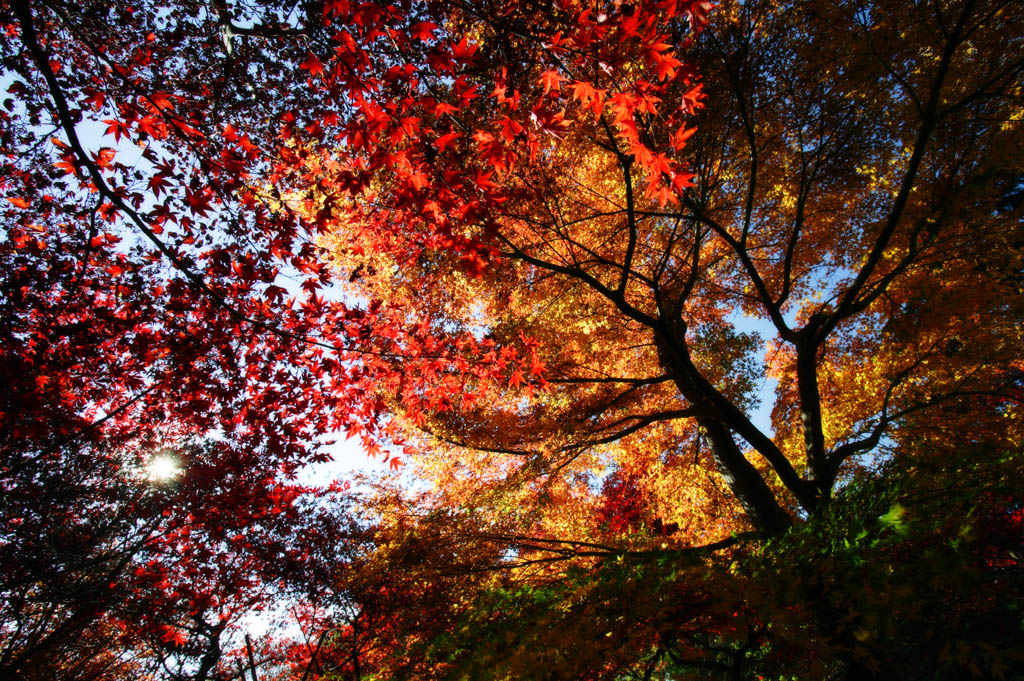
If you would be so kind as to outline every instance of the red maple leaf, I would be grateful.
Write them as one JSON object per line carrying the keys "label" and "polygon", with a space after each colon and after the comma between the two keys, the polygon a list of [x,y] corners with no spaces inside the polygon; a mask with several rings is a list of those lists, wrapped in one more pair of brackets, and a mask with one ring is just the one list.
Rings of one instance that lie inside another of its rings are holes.
{"label": "red maple leaf", "polygon": [[453,144],[455,140],[461,136],[461,133],[455,132],[450,132],[438,137],[435,141],[435,145],[439,151],[442,151]]}
{"label": "red maple leaf", "polygon": [[170,111],[174,109],[174,102],[175,96],[165,91],[156,91],[149,95],[149,100],[158,110],[165,111]]}
{"label": "red maple leaf", "polygon": [[311,78],[312,77],[321,76],[324,72],[324,66],[317,56],[310,52],[308,57],[304,61],[299,64],[300,69],[308,71]]}
{"label": "red maple leaf", "polygon": [[546,95],[552,92],[556,93],[560,91],[560,82],[566,79],[556,71],[552,70],[547,70],[541,74],[539,81],[543,88],[543,94]]}
{"label": "red maple leaf", "polygon": [[115,150],[111,148],[103,147],[94,155],[94,159],[97,166],[102,169],[106,169],[111,167],[116,154]]}
{"label": "red maple leaf", "polygon": [[429,21],[415,23],[410,28],[410,34],[412,37],[425,42],[433,39],[433,31],[438,28],[437,24]]}
{"label": "red maple leaf", "polygon": [[463,37],[458,43],[452,46],[452,57],[457,61],[467,62],[471,60],[475,54],[478,48],[477,44],[468,42],[466,37]]}
{"label": "red maple leaf", "polygon": [[84,88],[82,92],[88,96],[83,100],[97,111],[102,108],[105,102],[106,96],[104,92],[91,88]]}
{"label": "red maple leaf", "polygon": [[185,134],[186,137],[203,138],[206,136],[202,131],[183,121],[175,118],[170,121],[178,130]]}
{"label": "red maple leaf", "polygon": [[122,136],[128,137],[129,128],[127,124],[119,120],[107,119],[102,121],[108,125],[104,134],[108,135],[112,134],[115,138],[115,141],[120,141]]}
{"label": "red maple leaf", "polygon": [[161,193],[166,187],[170,186],[170,182],[168,180],[168,175],[162,173],[158,173],[149,180],[148,187],[158,198]]}
{"label": "red maple leaf", "polygon": [[685,146],[686,140],[696,132],[697,128],[694,127],[687,129],[684,123],[672,136],[671,141],[673,149],[680,150]]}
{"label": "red maple leaf", "polygon": [[192,213],[204,216],[209,211],[212,198],[212,195],[208,189],[194,193],[190,190],[186,190],[186,200]]}

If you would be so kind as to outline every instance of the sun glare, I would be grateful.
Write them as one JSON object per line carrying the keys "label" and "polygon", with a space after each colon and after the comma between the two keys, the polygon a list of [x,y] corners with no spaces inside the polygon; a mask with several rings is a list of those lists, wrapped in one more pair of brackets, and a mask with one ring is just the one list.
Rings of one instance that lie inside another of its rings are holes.
{"label": "sun glare", "polygon": [[165,454],[161,454],[152,457],[146,465],[146,471],[148,479],[154,482],[165,482],[173,479],[179,475],[181,471],[178,460],[173,456]]}

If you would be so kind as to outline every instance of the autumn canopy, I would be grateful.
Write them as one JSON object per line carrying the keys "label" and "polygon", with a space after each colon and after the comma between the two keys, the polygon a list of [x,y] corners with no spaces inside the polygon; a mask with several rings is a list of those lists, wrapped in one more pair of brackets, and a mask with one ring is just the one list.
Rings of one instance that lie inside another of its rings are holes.
{"label": "autumn canopy", "polygon": [[[1011,0],[711,2],[423,1],[0,1],[0,534],[0,678],[96,680],[517,679],[1023,679],[1024,638],[1024,10]],[[391,469],[373,478],[337,479],[330,461],[344,439]]]}

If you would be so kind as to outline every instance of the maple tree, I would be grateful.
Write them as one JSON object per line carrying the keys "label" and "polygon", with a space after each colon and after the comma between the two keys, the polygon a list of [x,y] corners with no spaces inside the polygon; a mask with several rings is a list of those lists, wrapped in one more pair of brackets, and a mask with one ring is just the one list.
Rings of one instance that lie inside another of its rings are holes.
{"label": "maple tree", "polygon": [[[266,676],[527,676],[540,665],[566,678],[703,674],[853,674],[863,668],[922,674],[899,657],[955,633],[910,638],[903,652],[865,636],[891,597],[905,623],[921,613],[901,591],[856,592],[861,557],[836,548],[841,538],[881,561],[931,546],[966,586],[934,589],[938,603],[963,603],[963,621],[1009,617],[1019,600],[1019,497],[1004,481],[1019,472],[1020,420],[1022,18],[1011,2],[731,3],[662,0],[604,3],[301,2],[286,10],[268,2],[31,2],[0,4],[3,44],[3,275],[2,540],[13,556],[0,573],[3,671],[60,669],[65,678],[110,678],[143,672],[195,679],[261,672]],[[417,495],[383,487],[356,514],[342,488],[305,488],[292,478],[304,465],[328,459],[321,445],[340,431],[412,471],[429,489]],[[266,599],[295,602],[303,640],[241,644],[239,618]],[[178,456],[181,478],[166,486],[141,484],[139,469],[163,450]],[[943,506],[983,519],[964,524],[970,550],[948,549],[953,523]],[[778,382],[770,429],[752,417],[767,377]],[[969,591],[996,571],[1008,605],[994,605]],[[807,574],[791,605],[778,602],[779,573]],[[955,664],[1005,669],[1003,656],[955,651]],[[932,499],[905,523],[889,511],[917,494]],[[960,456],[983,463],[964,467],[962,488],[940,491]]]}
{"label": "maple tree", "polygon": [[[618,673],[652,650],[648,672],[671,666],[731,673],[766,640],[764,617],[748,593],[748,635],[728,621],[743,589],[722,572],[680,599],[720,598],[723,610],[673,614],[662,606],[668,587],[648,577],[649,601],[634,597],[630,612],[596,572],[565,581],[575,568],[630,557],[686,561],[712,548],[725,557],[747,555],[748,530],[770,537],[829,512],[835,492],[891,460],[905,466],[944,463],[975,445],[1019,452],[1021,257],[1019,229],[1021,59],[1022,18],[1007,2],[920,5],[725,3],[698,37],[690,18],[649,15],[632,6],[611,10],[598,22],[582,10],[568,26],[493,15],[473,6],[454,13],[480,40],[464,84],[438,81],[431,88],[454,100],[480,74],[500,74],[492,97],[461,98],[430,147],[399,144],[400,161],[364,195],[333,207],[338,219],[325,237],[350,296],[408,309],[407,316],[462,335],[463,346],[487,348],[488,367],[443,375],[457,397],[434,396],[400,374],[377,390],[422,450],[411,463],[435,488],[421,532],[460,549],[467,574],[486,563],[517,576],[482,583],[471,606],[462,595],[464,623],[448,660],[471,665],[465,673],[520,676],[541,664],[567,677]],[[838,674],[885,663],[892,674],[910,673],[900,654],[836,632],[827,607],[793,628],[819,627]],[[770,431],[750,417],[766,375],[778,382]],[[651,28],[649,46],[630,64],[633,20]],[[517,339],[526,346],[530,366],[518,371],[504,365]],[[596,641],[584,663],[565,652],[581,641]],[[435,119],[413,99],[407,105],[418,126]],[[489,656],[485,631],[513,643]],[[503,589],[518,607],[537,599],[521,614],[488,590]],[[449,633],[419,631],[427,651]],[[679,651],[697,641],[705,648],[696,658]],[[317,160],[316,176],[327,185],[329,165]],[[446,659],[410,645],[409,654]],[[1012,513],[1020,498],[1009,495],[1004,512]],[[404,517],[400,503],[383,516]],[[950,532],[940,522],[921,532]],[[624,588],[620,572],[606,582]],[[634,628],[647,616],[652,630]]]}
{"label": "maple tree", "polygon": [[[5,675],[95,679],[154,673],[171,678],[203,678],[230,668],[241,620],[279,592],[278,581],[306,569],[344,535],[336,523],[319,523],[308,504],[314,491],[292,480],[301,465],[326,458],[317,448],[346,399],[343,381],[335,390],[318,389],[331,379],[308,333],[329,326],[333,312],[319,309],[315,291],[324,277],[295,220],[267,207],[268,197],[244,191],[248,176],[267,163],[254,139],[273,145],[279,121],[267,122],[266,102],[284,102],[267,88],[256,94],[230,75],[263,62],[264,73],[299,74],[290,56],[303,54],[271,6],[262,28],[239,28],[238,50],[221,39],[231,27],[227,15],[207,14],[205,5],[102,3],[80,6],[18,2],[3,4],[3,159],[2,334],[3,393],[0,420],[4,608],[0,612],[0,667]],[[149,481],[146,466],[160,457],[172,457],[178,470],[166,481]],[[283,267],[297,268],[303,294],[286,294],[276,273]],[[110,25],[122,26],[122,41],[109,41]],[[342,493],[321,487],[317,504]],[[231,131],[247,122],[252,133]]]}
{"label": "maple tree", "polygon": [[[808,83],[791,82],[792,92],[761,93],[803,56],[789,41],[802,40],[792,22],[841,18],[743,9],[748,34],[725,33],[702,84],[708,95],[695,119],[701,134],[689,140],[689,175],[672,171],[683,188],[674,200],[650,145],[660,142],[666,149],[691,129],[650,113],[642,137],[624,122],[645,99],[610,98],[603,119],[587,109],[589,85],[559,95],[579,120],[534,161],[495,148],[513,145],[514,135],[487,130],[469,147],[500,172],[498,205],[470,225],[490,241],[500,262],[474,277],[443,266],[443,254],[419,255],[415,262],[386,255],[363,262],[361,220],[398,220],[392,198],[354,207],[335,246],[357,292],[414,307],[420,315],[507,343],[522,331],[544,348],[530,372],[510,375],[504,401],[445,406],[426,427],[444,441],[558,467],[589,446],[631,436],[654,454],[706,451],[754,527],[778,531],[828,499],[844,463],[874,448],[913,412],[972,393],[1013,401],[1019,378],[1011,329],[993,320],[998,315],[1016,325],[1014,214],[978,215],[979,205],[995,206],[1002,186],[1018,177],[1013,162],[992,151],[1017,144],[1013,110],[980,114],[1016,88],[1020,63],[980,48],[973,23],[969,55],[956,51],[968,40],[921,20],[915,31],[939,31],[934,71],[904,75],[896,58],[916,65],[911,56],[849,50],[819,60],[827,74],[804,68]],[[754,382],[764,370],[781,379],[772,438],[747,417]],[[779,339],[769,367],[751,366],[755,340],[735,327],[736,311],[764,320]],[[1000,38],[1016,35],[1015,16],[997,12],[991,31]],[[890,51],[927,42],[888,37],[882,25],[874,39]],[[532,91],[543,103],[552,98],[551,80],[543,70]],[[962,337],[972,325],[958,312],[987,319],[968,344]],[[894,69],[892,90],[879,94],[877,70]],[[742,122],[748,98],[757,98],[759,122]],[[1005,277],[1000,286],[978,286],[971,276]],[[763,467],[747,462],[738,443],[750,448]],[[1001,259],[983,271],[984,253],[996,251]],[[848,27],[869,21],[846,8]],[[684,102],[691,84],[663,99]],[[473,121],[485,120],[493,103],[484,101]],[[499,105],[496,124],[515,129]],[[531,385],[547,389],[531,398]],[[741,62],[748,52],[762,61]],[[412,407],[413,424],[424,418]]]}

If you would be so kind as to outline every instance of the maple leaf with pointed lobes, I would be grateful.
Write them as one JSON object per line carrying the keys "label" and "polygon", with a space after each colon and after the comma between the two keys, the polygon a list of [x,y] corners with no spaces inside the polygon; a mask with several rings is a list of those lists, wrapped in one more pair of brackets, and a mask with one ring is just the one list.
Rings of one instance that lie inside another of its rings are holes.
{"label": "maple leaf with pointed lobes", "polygon": [[538,82],[542,85],[544,95],[553,94],[557,94],[560,90],[560,83],[567,79],[555,70],[547,70],[542,73]]}
{"label": "maple leaf with pointed lobes", "polygon": [[659,80],[664,81],[673,79],[676,75],[678,67],[682,66],[682,62],[671,54],[663,54],[660,52],[653,52],[652,59],[656,65],[656,74]]}
{"label": "maple leaf with pointed lobes", "polygon": [[421,41],[426,42],[433,40],[433,33],[439,26],[433,22],[425,21],[423,22],[419,22],[411,26],[409,32],[411,36]]}
{"label": "maple leaf with pointed lobes", "polygon": [[585,106],[589,105],[597,99],[599,103],[595,107],[595,113],[599,113],[601,106],[603,103],[604,92],[595,88],[592,83],[585,81],[573,81],[569,86],[572,91],[573,97],[579,101]]}
{"label": "maple leaf with pointed lobes", "polygon": [[27,209],[31,206],[31,202],[26,199],[22,197],[8,197],[7,200],[13,205],[19,208],[23,209]]}
{"label": "maple leaf with pointed lobes", "polygon": [[108,124],[104,134],[109,135],[113,135],[116,141],[120,141],[122,137],[127,137],[129,134],[129,127],[124,121],[113,119],[107,119],[102,122]]}
{"label": "maple leaf with pointed lobes", "polygon": [[672,178],[672,183],[675,190],[681,194],[687,188],[696,186],[696,174],[692,173],[675,173]]}
{"label": "maple leaf with pointed lobes", "polygon": [[469,42],[468,37],[462,37],[458,42],[452,45],[451,52],[452,57],[456,62],[468,63],[472,61],[479,47],[475,42]]}
{"label": "maple leaf with pointed lobes", "polygon": [[150,178],[147,185],[152,192],[159,198],[162,192],[166,190],[167,187],[172,186],[168,175],[164,173],[157,173]]}
{"label": "maple leaf with pointed lobes", "polygon": [[170,124],[184,134],[185,137],[200,139],[204,138],[205,134],[199,129],[181,119],[175,118],[170,119]]}
{"label": "maple leaf with pointed lobes", "polygon": [[212,192],[206,188],[196,191],[186,188],[186,201],[191,212],[204,217],[210,209],[213,196]]}
{"label": "maple leaf with pointed lobes", "polygon": [[318,57],[311,52],[309,52],[307,58],[299,64],[299,68],[308,72],[311,78],[323,75],[325,73],[323,64]]}
{"label": "maple leaf with pointed lobes", "polygon": [[151,105],[161,112],[171,112],[175,107],[174,100],[179,98],[174,95],[165,91],[157,91],[150,94],[146,99],[147,103]]}
{"label": "maple leaf with pointed lobes", "polygon": [[78,167],[75,158],[73,154],[66,154],[61,157],[61,160],[54,163],[54,166],[60,170],[66,175],[76,175]]}
{"label": "maple leaf with pointed lobes", "polygon": [[112,221],[116,218],[118,211],[112,203],[108,202],[103,202],[96,210],[97,214],[107,221]]}
{"label": "maple leaf with pointed lobes", "polygon": [[167,127],[163,118],[155,115],[147,115],[138,120],[137,126],[140,133],[156,139],[163,139],[167,134]]}
{"label": "maple leaf with pointed lobes", "polygon": [[686,145],[686,141],[697,131],[696,127],[687,128],[684,124],[678,128],[671,138],[671,144],[674,150],[682,150]]}
{"label": "maple leaf with pointed lobes", "polygon": [[94,156],[94,161],[97,167],[101,169],[109,169],[111,166],[116,154],[115,149],[103,147]]}
{"label": "maple leaf with pointed lobes", "polygon": [[106,94],[102,91],[91,88],[84,88],[83,93],[87,95],[83,101],[89,105],[95,110],[98,111],[103,108],[103,106],[106,100]]}
{"label": "maple leaf with pointed lobes", "polygon": [[438,137],[434,142],[435,145],[438,151],[444,151],[447,147],[452,146],[457,139],[461,137],[461,133],[452,131]]}
{"label": "maple leaf with pointed lobes", "polygon": [[413,172],[408,177],[409,181],[415,189],[419,190],[429,186],[429,181],[426,175],[422,172]]}
{"label": "maple leaf with pointed lobes", "polygon": [[687,111],[692,113],[703,106],[702,102],[705,96],[703,92],[703,83],[699,83],[683,95],[683,98]]}
{"label": "maple leaf with pointed lobes", "polygon": [[184,646],[188,641],[188,636],[182,629],[175,627],[165,626],[162,640],[174,646]]}

